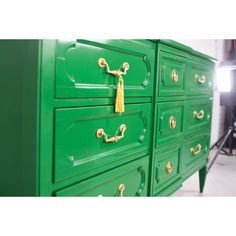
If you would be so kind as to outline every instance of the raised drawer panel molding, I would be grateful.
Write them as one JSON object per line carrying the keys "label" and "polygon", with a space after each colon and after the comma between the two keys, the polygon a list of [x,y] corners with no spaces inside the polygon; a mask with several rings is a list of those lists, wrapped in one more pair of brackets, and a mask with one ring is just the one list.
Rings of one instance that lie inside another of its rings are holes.
{"label": "raised drawer panel molding", "polygon": [[182,102],[169,102],[161,103],[157,104],[157,127],[156,144],[156,148],[160,142],[161,143],[175,139],[180,137],[182,134],[183,124],[182,126],[183,120],[183,104],[185,104],[181,101]]}
{"label": "raised drawer panel molding", "polygon": [[[3,126],[0,135],[2,145],[0,151],[0,196],[78,196],[109,197],[169,196],[179,189],[185,180],[195,173],[199,172],[200,193],[203,191],[207,173],[207,164],[209,152],[212,110],[212,88],[214,72],[214,59],[191,48],[171,40],[115,40],[59,39],[57,40],[0,40],[1,63],[0,78],[0,98],[4,103],[3,111],[0,117],[0,122]],[[199,191],[193,187],[192,191]]]}
{"label": "raised drawer panel molding", "polygon": [[213,84],[212,82],[213,78],[213,74],[212,65],[205,61],[194,58],[189,61],[188,67],[187,78],[188,76],[187,83],[187,94],[191,96],[193,95],[206,94],[211,94],[212,92],[212,88]]}
{"label": "raised drawer panel molding", "polygon": [[185,105],[184,120],[184,129],[185,133],[188,133],[196,131],[203,129],[210,131],[211,120],[212,108],[212,102],[210,99],[204,100],[200,100],[195,101],[197,100],[190,101],[192,100],[187,101]]}
{"label": "raised drawer panel molding", "polygon": [[[128,162],[136,158],[149,154],[150,118],[151,104],[131,104],[126,106],[126,112],[121,116],[113,113],[113,106],[88,107],[60,109],[56,109],[55,149],[55,181],[59,181],[73,176],[82,177],[88,177],[120,164]],[[123,131],[122,126],[126,128]],[[102,129],[103,133],[99,134]],[[115,137],[119,137],[116,141]]]}
{"label": "raised drawer panel molding", "polygon": [[181,182],[179,181],[180,177],[180,166],[181,150],[180,145],[173,145],[173,147],[170,147],[169,150],[165,148],[160,151],[156,154],[155,158],[154,173],[154,178],[153,195],[157,195],[161,193],[165,188],[169,188],[170,194],[173,188],[177,186],[178,188],[181,186]]}
{"label": "raised drawer panel molding", "polygon": [[137,43],[129,41],[125,41],[107,40],[98,42],[82,40],[72,41],[66,41],[58,40],[56,48],[56,97],[61,98],[77,98],[100,97],[114,97],[118,81],[118,78],[112,74],[106,73],[106,68],[99,66],[99,60],[104,58],[110,70],[122,70],[123,63],[128,63],[129,67],[125,76],[124,74],[125,94],[127,97],[132,96],[152,96],[153,92],[154,74],[154,69],[155,51],[147,45],[141,45]]}
{"label": "raised drawer panel molding", "polygon": [[147,196],[147,189],[148,167],[148,161],[149,157],[144,158],[130,163],[126,165],[107,172],[96,177],[94,177],[68,188],[59,191],[54,194],[57,196],[96,196],[100,197],[107,196],[121,197],[128,196]]}
{"label": "raised drawer panel molding", "polygon": [[160,51],[160,64],[159,81],[159,85],[158,90],[159,92],[159,96],[167,96],[184,95],[185,91],[185,79],[186,73],[185,75],[186,65],[186,58],[169,53]]}
{"label": "raised drawer panel molding", "polygon": [[185,142],[183,145],[183,158],[182,163],[183,167],[183,172],[189,170],[190,168],[194,168],[196,163],[206,162],[209,151],[209,143],[210,139],[209,135],[203,135],[198,137],[189,139],[185,141]]}

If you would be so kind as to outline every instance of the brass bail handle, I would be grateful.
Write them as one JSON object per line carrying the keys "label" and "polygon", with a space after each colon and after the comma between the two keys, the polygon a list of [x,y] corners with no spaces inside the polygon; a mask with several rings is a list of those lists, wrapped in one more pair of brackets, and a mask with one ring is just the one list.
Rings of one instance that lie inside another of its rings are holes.
{"label": "brass bail handle", "polygon": [[204,116],[204,110],[200,110],[199,112],[195,111],[194,111],[193,115],[195,115],[193,116],[197,118],[195,119],[202,120]]}
{"label": "brass bail handle", "polygon": [[129,69],[129,64],[126,62],[124,62],[122,66],[123,70],[124,71],[116,70],[110,70],[109,64],[108,64],[104,58],[99,58],[98,63],[98,65],[102,68],[106,67],[104,68],[106,68],[106,73],[111,74],[115,76],[119,76],[127,74],[126,73]]}
{"label": "brass bail handle", "polygon": [[119,135],[114,135],[113,137],[109,138],[108,139],[108,135],[105,132],[103,128],[98,129],[96,133],[97,138],[101,138],[102,137],[104,138],[104,142],[108,143],[109,142],[117,142],[121,139],[124,138],[124,134],[126,130],[127,129],[125,124],[122,124],[119,129],[121,133],[121,135],[117,136]]}
{"label": "brass bail handle", "polygon": [[196,156],[200,153],[202,149],[202,145],[200,144],[198,144],[194,149],[193,146],[190,150],[193,155]]}
{"label": "brass bail handle", "polygon": [[203,75],[200,77],[197,73],[195,76],[195,80],[200,84],[204,84],[206,81],[206,77],[207,76]]}
{"label": "brass bail handle", "polygon": [[115,112],[121,113],[125,111],[124,102],[124,84],[122,75],[125,75],[126,73],[129,69],[129,64],[126,62],[123,63],[122,67],[123,71],[119,70],[110,70],[109,64],[108,64],[104,58],[100,58],[99,57],[98,64],[101,68],[106,68],[106,73],[119,77],[116,94],[115,108]]}
{"label": "brass bail handle", "polygon": [[118,187],[119,192],[120,192],[119,196],[122,197],[124,197],[124,192],[126,188],[125,184],[120,184]]}

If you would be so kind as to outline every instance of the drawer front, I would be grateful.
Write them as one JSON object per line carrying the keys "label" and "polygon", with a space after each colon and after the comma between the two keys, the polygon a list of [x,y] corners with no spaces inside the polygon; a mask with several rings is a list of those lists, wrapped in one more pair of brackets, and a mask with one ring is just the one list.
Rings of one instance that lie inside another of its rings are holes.
{"label": "drawer front", "polygon": [[196,165],[201,162],[206,162],[207,160],[208,155],[209,151],[210,138],[209,135],[203,135],[193,139],[189,139],[185,140],[183,146],[182,165],[183,165],[181,169],[183,170],[183,172],[188,170]]}
{"label": "drawer front", "polygon": [[183,107],[183,101],[179,101],[181,102],[171,102],[159,103],[157,106],[157,127],[156,142],[156,146],[160,143],[161,143],[165,142],[174,138],[178,138],[182,133]]}
{"label": "drawer front", "polygon": [[113,113],[113,106],[106,106],[88,107],[61,109],[56,109],[55,116],[55,178],[55,182],[70,178],[74,176],[78,181],[96,174],[100,173],[116,166],[130,161],[149,153],[150,119],[151,104],[135,104],[126,106],[126,111],[121,116]]}
{"label": "drawer front", "polygon": [[186,81],[187,81],[187,85],[186,92],[187,90],[187,95],[197,95],[207,93],[211,93],[212,91],[213,71],[213,69],[211,65],[201,62],[193,60],[190,60],[188,64],[188,69]]}
{"label": "drawer front", "polygon": [[176,147],[170,150],[170,148],[166,148],[164,151],[159,154],[156,155],[155,160],[154,181],[153,192],[154,196],[158,192],[163,190],[163,188],[170,184],[174,181],[179,177],[179,170],[180,152],[180,148],[181,147],[177,146]]}
{"label": "drawer front", "polygon": [[57,192],[54,194],[57,196],[147,196],[147,191],[148,169],[149,157],[145,157],[135,161],[107,172],[95,177],[89,179],[73,186]]}
{"label": "drawer front", "polygon": [[169,96],[184,95],[185,91],[185,77],[186,59],[183,57],[178,56],[173,54],[161,51],[160,54],[159,84],[158,91],[159,91],[158,95],[161,96]]}
{"label": "drawer front", "polygon": [[124,76],[123,74],[125,96],[152,96],[153,92],[153,78],[154,70],[155,50],[154,46],[146,45],[144,39],[142,42],[136,43],[132,41],[115,40],[91,41],[81,40],[73,41],[62,41],[58,40],[56,47],[56,98],[76,98],[109,97],[114,97],[115,95],[119,77],[106,72],[108,68],[99,66],[99,59],[104,58],[111,71],[118,70],[123,71],[123,64],[128,63],[129,67]]}
{"label": "drawer front", "polygon": [[212,105],[212,101],[208,99],[209,100],[207,100],[187,101],[185,106],[184,117],[184,132],[187,133],[194,131],[196,131],[204,128],[204,130],[210,130],[211,122]]}

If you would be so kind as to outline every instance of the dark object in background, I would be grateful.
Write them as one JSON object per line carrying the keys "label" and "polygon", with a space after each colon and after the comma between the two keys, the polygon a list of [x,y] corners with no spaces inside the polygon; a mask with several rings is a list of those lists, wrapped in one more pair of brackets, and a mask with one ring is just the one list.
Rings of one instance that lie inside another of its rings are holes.
{"label": "dark object in background", "polygon": [[[220,105],[225,106],[225,112],[224,127],[224,131],[225,131],[230,127],[235,127],[236,125],[236,69],[232,69],[230,74],[231,78],[230,77],[231,83],[231,91],[229,92],[221,92],[220,97]],[[225,143],[223,147],[226,148],[228,148],[232,150],[236,145],[236,132],[234,131],[233,131],[228,138]]]}
{"label": "dark object in background", "polygon": [[[216,160],[219,154],[221,154],[229,156],[236,155],[236,154],[233,154],[233,150],[236,145],[236,89],[236,40],[224,40],[224,60],[220,63],[219,67],[230,70],[230,78],[231,90],[228,92],[220,92],[220,105],[225,106],[225,112],[224,131],[222,136],[211,146],[210,151],[215,147],[219,148],[218,149],[212,160],[208,166],[208,172]],[[223,81],[226,78],[222,78]],[[223,149],[225,148],[230,150]]]}
{"label": "dark object in background", "polygon": [[[226,107],[225,111],[225,115],[224,130],[225,131],[230,127],[235,127],[236,123],[236,70],[236,40],[225,40],[224,51],[224,57],[225,61],[221,62],[220,67],[222,67],[229,68],[230,72],[230,76],[231,90],[230,92],[221,92],[220,97],[220,105],[222,105]],[[224,145],[225,148],[228,148],[232,149],[235,147],[236,143],[236,134],[234,130],[226,141]]]}
{"label": "dark object in background", "polygon": [[[236,111],[236,107],[234,106],[226,106],[225,115],[224,130],[227,130],[228,127],[236,127],[236,121],[235,117]],[[232,154],[232,150],[236,145],[236,131],[234,130],[233,130],[230,135],[228,139],[226,141],[224,145],[225,148],[229,148],[230,150],[230,154]],[[236,95],[235,93],[234,95]]]}
{"label": "dark object in background", "polygon": [[236,40],[234,39],[230,39],[232,40],[224,40],[224,58],[222,58],[226,61],[231,61],[235,59],[236,59]]}

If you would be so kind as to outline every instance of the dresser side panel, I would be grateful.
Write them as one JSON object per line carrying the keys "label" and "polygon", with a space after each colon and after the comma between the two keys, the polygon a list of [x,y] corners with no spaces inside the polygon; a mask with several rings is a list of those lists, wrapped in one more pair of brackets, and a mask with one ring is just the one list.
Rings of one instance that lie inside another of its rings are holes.
{"label": "dresser side panel", "polygon": [[37,195],[37,120],[37,111],[38,107],[37,103],[38,87],[38,50],[39,44],[37,40],[0,40],[0,97],[1,107],[0,124],[1,128],[0,137],[0,196],[33,196]]}

